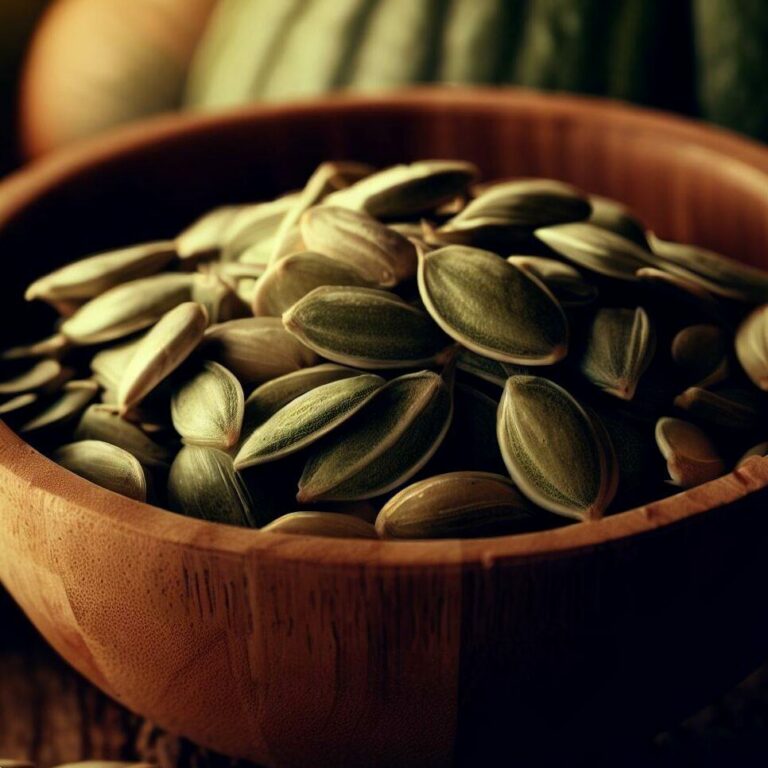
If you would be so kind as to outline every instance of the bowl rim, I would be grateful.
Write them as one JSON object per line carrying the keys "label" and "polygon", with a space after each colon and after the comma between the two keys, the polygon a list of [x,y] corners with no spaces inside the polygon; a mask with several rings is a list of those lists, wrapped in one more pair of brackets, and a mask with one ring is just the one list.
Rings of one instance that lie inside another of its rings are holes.
{"label": "bowl rim", "polygon": [[[768,487],[768,458],[755,457],[725,476],[695,488],[589,523],[576,524],[546,531],[490,538],[401,541],[336,539],[245,529],[189,518],[115,494],[69,472],[37,451],[0,421],[0,471],[30,489],[41,505],[52,495],[95,520],[100,519],[135,535],[174,546],[218,552],[224,555],[362,567],[418,568],[424,565],[458,569],[471,565],[490,569],[496,561],[524,562],[602,546],[619,539],[650,533],[659,528],[684,521]],[[595,118],[610,119],[628,130],[661,132],[669,138],[691,142],[716,151],[724,161],[739,160],[752,166],[754,178],[768,197],[768,148],[718,127],[657,111],[591,97],[547,94],[515,88],[415,87],[376,95],[342,93],[284,104],[252,105],[210,114],[176,114],[159,116],[88,139],[33,162],[0,182],[0,228],[9,222],[40,194],[118,154],[137,152],[153,143],[259,119],[362,111],[381,107],[439,114],[463,107],[516,110],[574,120],[588,111]]]}

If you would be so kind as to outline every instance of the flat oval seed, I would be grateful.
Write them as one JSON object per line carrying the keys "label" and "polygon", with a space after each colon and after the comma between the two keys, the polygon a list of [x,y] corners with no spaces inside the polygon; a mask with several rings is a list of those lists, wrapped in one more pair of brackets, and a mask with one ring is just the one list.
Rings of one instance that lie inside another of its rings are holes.
{"label": "flat oval seed", "polygon": [[765,404],[761,397],[753,390],[735,388],[719,389],[715,391],[698,387],[689,387],[674,399],[674,405],[688,413],[691,417],[725,429],[743,431],[751,431],[760,426],[765,417]]}
{"label": "flat oval seed", "polygon": [[83,440],[62,446],[54,452],[53,459],[63,467],[96,484],[127,497],[140,501],[146,501],[147,493],[147,483],[143,468],[137,459],[129,452],[115,445],[100,440]]}
{"label": "flat oval seed", "polygon": [[260,530],[267,532],[315,536],[334,538],[372,539],[378,539],[376,530],[372,524],[352,515],[328,512],[300,511],[283,515]]}
{"label": "flat oval seed", "polygon": [[736,331],[735,342],[736,355],[742,367],[754,384],[762,390],[768,390],[768,304],[764,304],[756,309],[744,320]]}
{"label": "flat oval seed", "polygon": [[164,445],[156,443],[138,426],[124,419],[112,410],[101,405],[91,405],[84,412],[73,435],[76,441],[97,440],[113,444],[129,452],[145,467],[167,468],[172,458],[172,452]]}
{"label": "flat oval seed", "polygon": [[39,413],[20,427],[18,432],[25,434],[60,425],[75,419],[97,395],[99,387],[95,381],[87,380],[74,380],[66,383],[57,398]]}
{"label": "flat oval seed", "polygon": [[163,316],[144,337],[136,348],[121,379],[118,391],[118,404],[123,411],[139,402],[182,363],[197,347],[200,343],[208,323],[208,313],[202,305],[192,302],[187,302],[176,307]]}
{"label": "flat oval seed", "polygon": [[228,450],[239,441],[244,411],[244,396],[242,388],[236,377],[220,364],[206,360],[200,369],[174,392],[171,401],[171,414],[174,427],[186,443]]}
{"label": "flat oval seed", "polygon": [[378,219],[405,217],[431,210],[465,192],[468,186],[478,175],[477,168],[473,164],[459,161],[425,160],[406,165],[396,165],[370,175],[347,188],[329,195],[325,200],[327,204],[363,211]]}
{"label": "flat oval seed", "polygon": [[158,241],[133,246],[117,250],[97,254],[67,265],[33,282],[27,289],[25,295],[26,300],[42,299],[46,301],[56,301],[69,300],[80,301],[90,299],[117,285],[133,280],[155,274],[165,268],[176,256],[173,241]]}
{"label": "flat oval seed", "polygon": [[217,257],[223,245],[225,232],[227,228],[243,205],[230,205],[216,208],[204,214],[193,222],[176,237],[175,245],[179,258],[184,262],[189,262],[193,264],[199,261]]}
{"label": "flat oval seed", "polygon": [[0,359],[7,360],[12,360],[45,357],[52,357],[59,359],[64,353],[70,349],[71,343],[64,335],[57,333],[40,341],[7,349],[0,355]]}
{"label": "flat oval seed", "polygon": [[550,258],[533,256],[509,256],[507,261],[539,279],[552,293],[563,307],[573,307],[587,305],[595,301],[598,295],[598,290],[596,286],[585,279],[578,270],[568,264]]}
{"label": "flat oval seed", "polygon": [[168,492],[171,508],[191,517],[238,526],[256,527],[252,498],[243,480],[234,469],[231,456],[217,449],[186,444],[179,452],[171,467],[168,480]]}
{"label": "flat oval seed", "polygon": [[703,431],[694,425],[680,419],[666,417],[659,419],[656,425],[655,436],[658,447],[667,462],[667,468],[673,484],[683,488],[690,488],[720,477],[726,471],[724,463],[713,443]]}
{"label": "flat oval seed", "polygon": [[204,307],[211,323],[225,322],[234,319],[250,316],[250,308],[240,297],[236,291],[234,284],[230,281],[223,279],[221,275],[214,271],[204,272],[199,272],[193,275],[193,283],[190,297],[192,302],[198,303]]}
{"label": "flat oval seed", "polygon": [[645,231],[645,226],[631,214],[628,208],[619,202],[599,196],[591,195],[589,199],[592,209],[589,219],[590,224],[612,232],[629,240],[644,249],[648,249],[648,243]]}
{"label": "flat oval seed", "polygon": [[105,390],[112,390],[116,392],[125,370],[140,342],[142,337],[138,337],[101,350],[92,357],[90,365],[93,377]]}
{"label": "flat oval seed", "polygon": [[252,302],[253,314],[257,316],[274,316],[279,317],[294,304],[314,289],[321,286],[369,286],[373,284],[355,267],[322,254],[306,251],[290,255],[272,264],[256,284]]}
{"label": "flat oval seed", "polygon": [[452,413],[452,398],[450,388],[440,376],[427,370],[402,376],[389,382],[356,414],[310,454],[299,483],[298,501],[338,500],[342,501],[371,498],[391,490],[409,479],[428,461],[438,448],[448,430]]}
{"label": "flat oval seed", "polygon": [[475,230],[491,227],[514,227],[531,229],[584,219],[591,213],[591,205],[574,187],[562,182],[546,179],[521,179],[494,184],[486,188],[462,210],[438,230],[438,234]]}
{"label": "flat oval seed", "polygon": [[298,194],[289,194],[272,201],[253,204],[242,207],[235,212],[222,234],[222,243],[220,258],[225,261],[233,261],[238,259],[242,253],[256,246],[260,247],[266,255],[273,250],[276,235],[285,216],[298,199]]}
{"label": "flat oval seed", "polygon": [[415,483],[401,490],[386,503],[377,516],[376,529],[381,538],[396,539],[467,538],[517,533],[534,530],[546,526],[546,515],[537,510],[517,489],[509,478],[493,473],[462,471],[434,476]]}
{"label": "flat oval seed", "polygon": [[389,292],[357,287],[327,287],[316,288],[283,314],[283,322],[287,330],[303,343],[325,358],[341,364],[374,369],[413,367],[433,363],[449,342],[426,313]]}
{"label": "flat oval seed", "polygon": [[478,249],[459,246],[450,246],[420,255],[418,280],[421,297],[431,316],[443,330],[458,342],[477,353],[502,362],[531,365],[549,365],[565,357],[568,343],[568,325],[562,309],[552,295],[539,281],[492,253]]}
{"label": "flat oval seed", "polygon": [[182,303],[190,300],[194,279],[194,275],[181,273],[165,273],[121,284],[101,294],[84,305],[63,323],[60,329],[63,334],[76,344],[95,344],[120,338],[153,325],[169,310]]}
{"label": "flat oval seed", "polygon": [[318,362],[317,355],[285,329],[280,318],[260,317],[235,320],[212,326],[206,331],[204,339],[205,354],[226,367],[243,383],[259,383],[314,365]]}
{"label": "flat oval seed", "polygon": [[564,388],[547,379],[531,376],[513,376],[507,381],[499,408],[497,427],[497,437],[507,469],[520,490],[534,503],[554,513],[581,520],[595,520],[601,517],[615,495],[618,479],[612,447],[596,425],[596,418],[589,415]]}
{"label": "flat oval seed", "polygon": [[0,404],[0,418],[7,419],[14,416],[20,412],[24,411],[37,403],[39,398],[37,394],[33,393],[25,393],[16,396]]}
{"label": "flat oval seed", "polygon": [[391,287],[404,280],[414,276],[417,268],[417,258],[414,246],[407,238],[366,214],[334,206],[318,206],[307,211],[301,218],[301,231],[303,240],[308,249],[324,254],[353,267],[368,281],[386,287]]}
{"label": "flat oval seed", "polygon": [[546,245],[576,265],[611,278],[632,282],[638,279],[636,275],[637,270],[647,266],[659,266],[659,260],[649,251],[645,250],[626,238],[590,223],[576,222],[537,229],[534,235]]}
{"label": "flat oval seed", "polygon": [[44,359],[35,363],[28,369],[10,379],[0,382],[0,395],[14,395],[35,391],[56,389],[58,385],[67,378],[67,373],[58,361],[53,359]]}
{"label": "flat oval seed", "polygon": [[723,329],[715,325],[707,324],[690,325],[679,331],[673,339],[671,349],[672,359],[682,375],[689,384],[701,387],[711,386],[727,378],[730,370],[729,357],[729,341]]}
{"label": "flat oval seed", "polygon": [[655,349],[655,333],[650,318],[642,307],[634,309],[608,308],[600,309],[595,315],[588,333],[586,348],[580,362],[580,370],[593,384],[607,393],[625,400],[631,400],[634,396],[640,379],[652,360]]}
{"label": "flat oval seed", "polygon": [[650,246],[661,262],[660,266],[672,272],[678,272],[698,281],[707,290],[723,297],[745,302],[760,303],[768,301],[768,273],[760,269],[732,260],[712,251],[697,246],[661,240],[651,232],[649,239]]}
{"label": "flat oval seed", "polygon": [[266,382],[255,389],[246,400],[243,427],[243,434],[249,434],[258,426],[263,423],[271,416],[297,397],[321,385],[359,375],[361,371],[347,367],[329,363],[299,370]]}
{"label": "flat oval seed", "polygon": [[376,169],[363,163],[343,162],[326,162],[319,165],[296,198],[291,208],[285,215],[275,236],[273,249],[269,261],[277,261],[291,252],[291,231],[296,228],[303,213],[320,202],[331,192],[344,189],[371,174]]}
{"label": "flat oval seed", "polygon": [[385,382],[381,377],[371,374],[364,374],[324,384],[292,400],[246,438],[235,459],[235,468],[239,470],[276,459],[303,449],[342,424],[363,407]]}

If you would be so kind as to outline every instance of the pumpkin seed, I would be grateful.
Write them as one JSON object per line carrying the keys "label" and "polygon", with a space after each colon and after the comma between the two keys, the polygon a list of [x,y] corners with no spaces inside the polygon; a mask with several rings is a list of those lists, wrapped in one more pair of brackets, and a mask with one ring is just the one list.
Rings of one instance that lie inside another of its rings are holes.
{"label": "pumpkin seed", "polygon": [[256,285],[252,302],[253,314],[257,316],[280,316],[294,304],[315,288],[328,285],[357,286],[369,286],[373,284],[355,267],[319,253],[305,251],[290,255],[274,263],[265,273]]}
{"label": "pumpkin seed", "polygon": [[768,303],[756,309],[741,323],[736,332],[735,341],[735,349],[737,357],[742,367],[754,384],[762,390],[768,390]]}
{"label": "pumpkin seed", "polygon": [[378,538],[376,530],[372,524],[352,515],[328,512],[306,511],[298,511],[281,516],[264,527],[263,531],[291,534],[316,536],[334,538],[373,539]]}
{"label": "pumpkin seed", "polygon": [[0,418],[11,426],[17,425],[23,420],[28,420],[30,412],[38,405],[40,397],[35,393],[24,393],[13,397],[0,404]]}
{"label": "pumpkin seed", "polygon": [[268,255],[274,246],[275,239],[285,216],[295,204],[299,196],[295,193],[283,196],[273,201],[258,203],[240,207],[231,218],[222,234],[220,258],[224,261],[235,261],[247,250],[255,246],[262,248]]}
{"label": "pumpkin seed", "polygon": [[328,204],[365,212],[376,218],[398,218],[429,211],[463,193],[477,175],[477,168],[472,164],[459,161],[425,160],[406,165],[397,165],[372,174],[343,190],[331,194],[325,200]]}
{"label": "pumpkin seed", "polygon": [[519,375],[508,378],[499,408],[497,437],[507,469],[521,492],[537,505],[554,513],[581,520],[596,520],[602,516],[617,491],[618,474],[613,449],[596,416],[588,414],[565,389],[551,381],[540,377]]}
{"label": "pumpkin seed", "polygon": [[90,402],[95,398],[98,391],[98,384],[91,380],[72,380],[65,384],[56,399],[19,428],[19,433],[26,434],[64,424],[78,417]]}
{"label": "pumpkin seed", "polygon": [[502,362],[532,365],[549,365],[563,358],[567,352],[568,328],[564,313],[550,292],[537,280],[522,270],[490,252],[461,246],[449,246],[420,256],[418,279],[420,294],[428,311],[437,324],[449,335],[464,346],[479,354]]}
{"label": "pumpkin seed", "polygon": [[169,310],[191,299],[194,275],[179,273],[164,273],[122,284],[104,292],[84,305],[61,325],[60,331],[75,344],[93,344],[115,340],[153,325]]}
{"label": "pumpkin seed", "polygon": [[396,378],[381,388],[367,404],[333,434],[333,439],[319,444],[311,453],[299,482],[298,502],[325,500],[351,500],[371,498],[391,490],[409,479],[429,460],[441,443],[448,429],[452,413],[451,387],[441,376],[426,370]]}
{"label": "pumpkin seed", "polygon": [[768,301],[768,273],[752,266],[734,261],[712,251],[694,245],[662,240],[650,232],[648,240],[653,251],[661,260],[660,266],[668,271],[680,274],[698,282],[709,291],[723,297],[745,302],[760,303]]}
{"label": "pumpkin seed", "polygon": [[131,453],[113,444],[98,440],[82,440],[59,447],[52,456],[56,462],[70,471],[96,484],[132,499],[144,502],[147,497],[147,481],[141,464]]}
{"label": "pumpkin seed", "polygon": [[493,473],[464,471],[439,475],[422,480],[404,488],[384,505],[376,519],[376,530],[381,538],[401,539],[465,538],[524,532],[541,528],[544,515],[536,510],[508,478]]}
{"label": "pumpkin seed", "polygon": [[576,222],[538,229],[534,232],[536,237],[560,255],[586,269],[615,279],[632,282],[637,280],[636,270],[649,266],[657,266],[658,259],[652,254],[621,235],[590,223]]}
{"label": "pumpkin seed", "polygon": [[726,334],[719,326],[708,324],[698,324],[682,328],[673,339],[671,349],[672,359],[687,383],[703,388],[722,382],[729,374],[730,367],[729,358],[729,346]]}
{"label": "pumpkin seed", "polygon": [[246,438],[235,459],[235,466],[238,470],[277,459],[307,447],[346,421],[364,406],[385,382],[381,377],[371,374],[364,374],[350,378],[346,378],[321,385],[294,399],[278,411]]}
{"label": "pumpkin seed", "polygon": [[325,286],[313,290],[289,309],[283,316],[284,327],[305,345],[324,357],[337,363],[371,369],[414,367],[433,363],[449,343],[426,313],[388,292],[370,288]]}
{"label": "pumpkin seed", "polygon": [[95,354],[91,360],[90,366],[94,379],[106,390],[114,391],[115,396],[114,402],[117,402],[116,393],[124,372],[140,343],[143,337],[138,337],[101,350]]}
{"label": "pumpkin seed", "polygon": [[92,440],[110,443],[129,452],[145,467],[167,468],[173,455],[169,448],[154,441],[137,425],[127,421],[108,407],[92,405],[85,410],[74,432],[74,438],[78,441]]}
{"label": "pumpkin seed", "polygon": [[283,218],[274,239],[274,245],[270,257],[270,261],[276,261],[290,253],[294,247],[292,232],[296,230],[298,223],[305,211],[320,203],[325,196],[335,190],[343,189],[371,174],[375,170],[366,164],[350,162],[324,162],[316,169]]}
{"label": "pumpkin seed", "polygon": [[217,449],[194,445],[185,445],[178,453],[171,467],[168,479],[168,495],[172,509],[191,517],[238,526],[256,527],[253,509],[253,501],[245,482],[234,469],[231,456]]}
{"label": "pumpkin seed", "polygon": [[68,339],[61,334],[57,333],[42,340],[26,345],[14,347],[6,350],[0,355],[0,359],[7,360],[13,360],[44,357],[52,357],[59,359],[64,353],[68,351],[71,345]]}
{"label": "pumpkin seed", "polygon": [[220,364],[206,360],[199,369],[174,392],[171,402],[171,414],[174,427],[185,443],[227,450],[239,441],[244,411],[244,396],[242,388],[236,377]]}
{"label": "pumpkin seed", "polygon": [[117,285],[133,280],[155,274],[167,266],[176,255],[173,242],[167,241],[158,241],[97,254],[71,263],[33,282],[26,290],[25,297],[28,301],[39,299],[47,301],[78,300],[90,299]]}
{"label": "pumpkin seed", "polygon": [[580,370],[592,383],[607,393],[625,400],[631,400],[634,396],[640,379],[652,360],[655,348],[655,333],[650,318],[641,306],[634,309],[608,308],[600,309],[595,315],[588,333],[586,348],[580,362]]}
{"label": "pumpkin seed", "polygon": [[123,411],[139,402],[182,363],[197,347],[200,343],[208,323],[208,313],[202,305],[192,302],[187,302],[176,307],[163,316],[138,344],[121,378],[118,390],[118,404]]}
{"label": "pumpkin seed", "polygon": [[45,358],[34,363],[27,369],[9,379],[0,382],[0,395],[15,395],[28,392],[49,391],[57,389],[60,384],[72,375],[71,371],[65,370],[57,360]]}
{"label": "pumpkin seed", "polygon": [[725,473],[725,466],[714,444],[700,428],[681,419],[665,417],[658,420],[655,432],[656,441],[660,451],[666,460],[671,483],[683,488],[690,488],[717,478]]}
{"label": "pumpkin seed", "polygon": [[204,307],[211,323],[220,323],[250,315],[249,306],[241,299],[232,283],[223,279],[219,274],[212,272],[195,274],[190,297],[192,301]]}
{"label": "pumpkin seed", "polygon": [[587,281],[580,272],[568,264],[550,258],[534,256],[509,256],[507,261],[541,281],[564,307],[577,307],[590,304],[595,301],[598,295],[598,287]]}
{"label": "pumpkin seed", "polygon": [[755,392],[738,388],[725,388],[714,391],[698,387],[689,387],[674,399],[674,405],[688,413],[690,417],[725,429],[743,431],[752,431],[762,423],[765,415],[764,403]]}
{"label": "pumpkin seed", "polygon": [[324,364],[302,369],[268,381],[256,388],[246,400],[243,427],[243,434],[249,434],[256,428],[290,402],[299,396],[321,385],[359,375],[359,370],[333,364]]}
{"label": "pumpkin seed", "polygon": [[457,233],[495,228],[516,228],[534,229],[584,219],[589,216],[591,209],[590,203],[573,187],[562,182],[546,179],[525,179],[499,183],[488,187],[437,231],[439,237]]}
{"label": "pumpkin seed", "polygon": [[588,222],[593,225],[612,232],[633,242],[640,247],[647,250],[649,248],[644,225],[632,215],[628,208],[619,202],[601,196],[592,195],[588,198],[592,208]]}
{"label": "pumpkin seed", "polygon": [[259,383],[316,364],[317,360],[316,354],[287,331],[279,318],[260,317],[235,320],[212,326],[206,331],[204,339],[205,354],[232,372],[243,383]]}
{"label": "pumpkin seed", "polygon": [[216,258],[219,254],[224,242],[224,234],[239,210],[245,207],[241,205],[228,205],[216,208],[202,215],[178,235],[175,240],[176,251],[182,262],[195,263],[202,260]]}
{"label": "pumpkin seed", "polygon": [[415,275],[417,264],[416,252],[412,242],[367,214],[339,207],[323,205],[307,210],[301,218],[301,228],[302,238],[308,249],[321,253],[356,268],[370,282],[385,287],[391,287]]}

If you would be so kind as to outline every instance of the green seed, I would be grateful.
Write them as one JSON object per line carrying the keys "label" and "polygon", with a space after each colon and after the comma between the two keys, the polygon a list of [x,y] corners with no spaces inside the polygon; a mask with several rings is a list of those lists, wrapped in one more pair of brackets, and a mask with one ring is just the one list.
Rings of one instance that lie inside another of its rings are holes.
{"label": "green seed", "polygon": [[326,287],[316,288],[282,315],[285,328],[305,345],[324,357],[337,363],[371,369],[414,367],[433,363],[447,346],[448,341],[426,313],[388,292],[360,287]]}
{"label": "green seed", "polygon": [[302,449],[315,442],[332,430],[338,427],[363,407],[385,382],[381,377],[371,374],[357,376],[323,384],[289,402],[250,434],[244,442],[235,459],[235,468],[239,470],[277,459]]}
{"label": "green seed", "polygon": [[175,391],[171,400],[171,415],[174,427],[185,443],[227,450],[236,445],[240,437],[244,411],[244,395],[241,385],[235,376],[217,362],[205,361],[200,368]]}
{"label": "green seed", "polygon": [[533,365],[549,365],[563,358],[567,352],[568,326],[563,310],[549,291],[536,279],[492,253],[462,246],[449,246],[420,256],[418,279],[420,294],[428,311],[438,325],[449,335],[464,346],[481,355],[506,363]]}
{"label": "green seed", "polygon": [[138,460],[129,452],[113,444],[97,440],[82,440],[59,447],[53,454],[54,460],[68,470],[102,487],[138,501],[145,502],[147,497],[147,483],[144,471]]}
{"label": "green seed", "polygon": [[531,376],[512,376],[507,382],[498,413],[498,440],[507,469],[520,490],[534,503],[554,513],[582,520],[596,520],[602,516],[617,491],[618,475],[613,449],[607,436],[595,417],[587,413],[566,390],[548,379]]}
{"label": "green seed", "polygon": [[356,414],[333,434],[333,438],[319,444],[309,457],[299,483],[298,502],[325,500],[351,500],[371,498],[393,489],[413,476],[434,454],[448,430],[452,413],[451,387],[438,375],[427,370],[402,376],[389,382]]}

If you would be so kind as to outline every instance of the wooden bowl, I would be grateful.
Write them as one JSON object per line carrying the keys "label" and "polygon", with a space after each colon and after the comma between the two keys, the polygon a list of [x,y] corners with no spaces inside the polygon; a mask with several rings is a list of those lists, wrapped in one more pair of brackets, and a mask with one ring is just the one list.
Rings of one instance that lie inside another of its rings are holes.
{"label": "wooden bowl", "polygon": [[[768,576],[768,460],[758,459],[713,483],[604,520],[535,534],[486,540],[396,543],[307,538],[242,530],[185,518],[114,495],[60,469],[0,425],[0,578],[49,642],[84,675],[127,707],[206,746],[272,766],[498,764],[498,750],[520,765],[549,754],[559,744],[571,755],[614,738],[640,737],[699,706],[752,669],[768,651],[768,614],[761,607]],[[0,246],[9,279],[0,282],[6,317],[23,317],[30,334],[51,318],[21,313],[21,288],[32,276],[81,253],[151,237],[170,236],[198,213],[218,203],[264,197],[300,185],[318,161],[346,157],[382,164],[424,157],[461,157],[478,163],[486,176],[545,175],[627,201],[660,235],[684,238],[768,267],[768,150],[719,130],[656,114],[595,101],[508,91],[419,90],[398,95],[252,108],[223,116],[166,118],[88,143],[29,168],[0,186]],[[19,323],[4,324],[17,336]]]}

